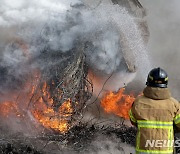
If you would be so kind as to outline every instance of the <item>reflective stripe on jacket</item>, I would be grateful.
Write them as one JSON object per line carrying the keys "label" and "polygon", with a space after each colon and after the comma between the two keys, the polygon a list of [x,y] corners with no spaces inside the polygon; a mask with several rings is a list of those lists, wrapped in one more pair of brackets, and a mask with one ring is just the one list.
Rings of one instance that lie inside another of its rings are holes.
{"label": "reflective stripe on jacket", "polygon": [[137,98],[133,104],[131,109],[129,113],[130,118],[133,123],[137,124],[138,130],[136,140],[136,153],[141,154],[172,154],[173,152],[174,136],[173,125],[173,121],[176,125],[176,126],[180,128],[180,104],[178,101],[171,97],[169,90],[166,88],[158,88],[146,87],[144,90],[144,95]]}

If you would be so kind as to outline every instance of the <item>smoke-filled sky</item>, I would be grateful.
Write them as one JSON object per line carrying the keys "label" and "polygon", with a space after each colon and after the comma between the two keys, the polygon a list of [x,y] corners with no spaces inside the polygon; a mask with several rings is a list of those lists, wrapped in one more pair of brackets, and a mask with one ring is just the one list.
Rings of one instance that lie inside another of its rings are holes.
{"label": "smoke-filled sky", "polygon": [[155,67],[160,66],[166,70],[168,70],[167,71],[169,75],[169,87],[171,88],[173,95],[174,96],[180,100],[180,71],[179,67],[180,63],[180,42],[179,44],[180,38],[180,1],[178,0],[159,0],[155,1],[147,0],[139,0],[142,4],[147,10],[147,19],[150,32],[150,38],[148,46],[148,51],[151,56],[152,65]]}
{"label": "smoke-filled sky", "polygon": [[[88,5],[84,4],[77,0],[62,0],[64,1],[52,0],[28,1],[20,0],[12,3],[10,0],[0,0],[0,30],[2,31],[0,37],[0,74],[0,87],[7,87],[15,84],[14,80],[18,81],[23,79],[24,74],[28,73],[33,69],[38,69],[42,70],[50,68],[48,65],[54,65],[62,59],[48,59],[52,53],[71,53],[72,49],[76,48],[75,52],[78,50],[77,47],[83,45],[85,46],[86,61],[90,69],[99,74],[100,80],[100,89],[107,78],[113,73],[112,80],[109,80],[106,87],[106,90],[117,90],[133,80],[135,74],[128,71],[127,66],[138,68],[144,80],[145,76],[143,72],[146,72],[149,65],[148,59],[146,53],[146,47],[144,44],[140,31],[131,15],[126,10],[118,5],[113,5],[111,1],[105,0],[94,8],[89,7]],[[42,53],[46,51],[49,53],[44,60],[42,54]],[[127,63],[128,60],[131,63]]]}

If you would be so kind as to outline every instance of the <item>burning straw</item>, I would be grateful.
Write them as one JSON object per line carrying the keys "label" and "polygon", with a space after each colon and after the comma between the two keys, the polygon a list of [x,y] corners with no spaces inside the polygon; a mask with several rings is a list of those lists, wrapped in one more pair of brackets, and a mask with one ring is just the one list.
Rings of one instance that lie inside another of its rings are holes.
{"label": "burning straw", "polygon": [[34,88],[33,86],[32,96],[30,99],[31,110],[33,115],[43,126],[62,132],[66,132],[80,116],[82,112],[86,105],[87,101],[91,98],[93,89],[91,82],[87,78],[88,68],[85,62],[84,48],[81,46],[75,51],[78,51],[73,54],[69,55],[64,54],[62,57],[66,59],[66,63],[61,61],[55,66],[49,66],[50,68],[43,71],[41,75],[40,80]]}

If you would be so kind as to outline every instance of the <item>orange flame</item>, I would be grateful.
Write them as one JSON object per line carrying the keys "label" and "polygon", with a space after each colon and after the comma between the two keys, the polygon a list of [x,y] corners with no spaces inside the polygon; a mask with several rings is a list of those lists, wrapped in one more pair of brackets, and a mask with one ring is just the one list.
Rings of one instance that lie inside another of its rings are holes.
{"label": "orange flame", "polygon": [[[59,132],[64,133],[68,131],[70,127],[70,126],[67,119],[69,117],[72,115],[73,110],[70,99],[69,99],[62,104],[58,110],[59,111],[55,111],[53,108],[53,101],[54,101],[51,97],[49,92],[48,91],[47,83],[44,83],[42,90],[43,96],[42,98],[41,96],[35,105],[32,112],[37,121],[41,123],[45,128],[52,129],[56,131],[61,131]],[[43,97],[47,98],[46,99],[46,102],[44,102]]]}
{"label": "orange flame", "polygon": [[11,112],[11,114],[17,114],[15,115],[19,117],[20,115],[21,117],[21,115],[18,109],[17,104],[16,104],[13,102],[4,102],[0,104],[0,115],[8,118]]}
{"label": "orange flame", "polygon": [[64,102],[60,108],[58,113],[55,112],[52,108],[53,107],[47,107],[43,106],[43,110],[39,111],[40,110],[35,110],[33,113],[34,116],[44,127],[50,129],[48,128],[55,130],[55,131],[59,131],[63,133],[67,132],[70,126],[69,125],[67,120],[61,117],[63,116],[62,114],[63,110],[69,110],[67,111],[72,112],[72,110],[71,106],[70,101],[66,101],[68,102]]}
{"label": "orange flame", "polygon": [[[22,99],[18,99],[18,102],[14,101],[8,101],[0,102],[0,116],[4,118],[8,118],[12,116],[15,116],[19,118],[24,117],[25,113],[21,110],[20,105],[21,107],[24,103],[29,109],[29,105],[28,103],[31,98],[32,100],[30,101],[34,102],[32,107],[30,111],[37,122],[41,124],[43,127],[64,133],[68,131],[69,130],[71,126],[69,122],[70,116],[71,116],[73,112],[72,103],[70,99],[68,99],[62,103],[62,104],[58,110],[54,110],[53,106],[54,100],[53,100],[49,91],[49,88],[46,82],[43,85],[41,89],[37,89],[37,87],[36,86],[32,86],[27,82],[25,86],[27,89],[31,89],[30,93],[25,95],[23,99],[23,101],[20,100]],[[38,80],[40,77],[40,75],[36,73],[35,79]],[[33,81],[33,84],[37,83],[38,81]],[[35,93],[36,95],[33,100],[32,98]],[[14,100],[17,99],[15,96]],[[40,95],[41,91],[43,93]],[[23,104],[19,103],[23,102]]]}
{"label": "orange flame", "polygon": [[120,89],[118,93],[109,92],[101,101],[101,105],[103,108],[105,112],[114,114],[123,118],[128,119],[129,119],[129,115],[128,113],[135,99],[134,95],[132,94],[128,95],[124,94],[124,90],[126,89],[122,88],[124,89]]}
{"label": "orange flame", "polygon": [[[70,127],[68,117],[69,119],[73,112],[73,110],[70,99],[68,99],[63,103],[62,104],[58,110],[58,111],[53,110],[53,105],[54,101],[49,91],[49,86],[48,88],[46,81],[44,84],[42,88],[37,90],[36,83],[38,86],[38,83],[41,77],[41,73],[37,70],[34,70],[34,75],[32,79],[28,82],[25,85],[25,89],[32,89],[30,93],[25,100],[27,101],[23,104],[27,104],[27,108],[29,108],[28,99],[32,100],[31,99],[35,93],[40,94],[40,91],[42,91],[42,95],[36,96],[38,99],[34,105],[33,103],[33,109],[31,109],[31,111],[35,119],[40,123],[46,128],[56,130],[54,131],[59,131],[62,133],[64,133],[68,131]],[[5,102],[0,102],[0,116],[7,117],[8,119],[9,115],[15,114],[18,117],[22,117],[24,116],[20,111],[18,104],[16,101],[3,101]],[[22,49],[23,55],[29,59],[31,58],[28,50],[28,46],[24,41],[19,39],[15,39],[15,43]],[[36,86],[31,86],[33,84]]]}

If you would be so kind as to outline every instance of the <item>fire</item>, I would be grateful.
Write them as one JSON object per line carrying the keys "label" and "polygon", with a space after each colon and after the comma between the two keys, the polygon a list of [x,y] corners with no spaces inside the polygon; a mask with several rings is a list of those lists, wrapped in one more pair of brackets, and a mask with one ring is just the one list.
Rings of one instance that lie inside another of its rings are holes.
{"label": "fire", "polygon": [[69,126],[68,122],[69,121],[63,118],[62,117],[61,113],[62,113],[64,109],[67,110],[71,110],[71,106],[69,101],[66,102],[65,101],[61,107],[60,106],[59,112],[56,113],[52,108],[53,107],[42,107],[44,108],[43,111],[35,110],[33,113],[34,116],[44,127],[49,129],[49,128],[54,130],[57,131],[61,131],[59,132],[63,133],[67,132],[70,126]]}
{"label": "fire", "polygon": [[10,114],[14,114],[19,117],[21,116],[21,115],[18,109],[17,104],[14,103],[14,102],[6,101],[8,102],[4,102],[0,103],[0,115],[4,117],[7,117],[8,118]]}
{"label": "fire", "polygon": [[70,127],[69,123],[68,122],[68,118],[72,115],[73,109],[71,104],[71,100],[69,99],[62,104],[58,110],[59,111],[55,111],[53,108],[53,104],[54,100],[51,97],[50,92],[49,94],[47,83],[45,82],[42,89],[43,96],[38,99],[32,110],[32,113],[36,120],[44,126],[45,128],[50,129],[64,133],[68,131]]}
{"label": "fire", "polygon": [[[50,88],[46,81],[44,82],[42,86],[38,87],[41,76],[39,72],[37,71],[34,75],[34,80],[30,82],[26,82],[25,89],[31,89],[26,96],[22,94],[21,94],[23,98],[22,99],[13,98],[17,101],[5,101],[0,103],[0,116],[7,117],[7,118],[11,115],[16,115],[16,117],[21,118],[19,117],[24,117],[25,114],[21,111],[19,104],[22,107],[23,104],[28,106],[28,110],[30,110],[36,122],[41,124],[45,128],[54,130],[63,133],[65,133],[71,128],[72,124],[70,123],[71,115],[72,117],[74,111],[71,100],[67,98],[64,101],[58,109],[54,108],[54,104],[56,100],[51,96]],[[105,111],[105,112],[110,113],[112,113],[116,115],[124,118],[127,119],[129,118],[128,113],[135,98],[133,94],[127,95],[123,94],[125,89],[120,89],[118,93],[109,92],[106,95],[101,101],[101,105]],[[61,91],[58,91],[57,97],[61,100]],[[22,110],[26,113],[28,111]],[[31,102],[28,104],[29,100]],[[18,101],[20,102],[15,102]]]}
{"label": "fire", "polygon": [[[30,110],[35,120],[41,124],[43,126],[48,129],[51,129],[63,133],[67,132],[70,128],[69,120],[73,112],[72,103],[70,99],[66,99],[59,108],[60,109],[56,110],[53,107],[54,101],[50,93],[50,89],[45,81],[42,87],[43,88],[37,88],[40,80],[41,80],[41,75],[40,71],[36,70],[34,70],[33,75],[33,77],[25,83],[24,88],[25,90],[29,89],[31,91],[28,91],[25,97],[22,93],[23,100],[26,102],[23,102],[29,110],[29,106],[33,103],[33,105],[31,109]],[[0,116],[8,118],[11,115],[15,115],[18,117],[24,117],[24,113],[20,113],[23,111],[21,110],[20,109],[19,102],[14,101],[10,101],[6,100],[8,101],[0,102]],[[23,55],[29,59],[30,60],[31,58],[28,50],[28,46],[24,41],[19,39],[15,39],[15,42],[19,47],[22,51]],[[16,101],[17,98],[12,99]],[[35,96],[34,100],[32,98]]]}
{"label": "fire", "polygon": [[[28,108],[34,118],[35,122],[34,124],[40,123],[43,127],[57,131],[63,133],[67,132],[70,128],[71,127],[70,120],[71,116],[73,112],[72,103],[70,99],[65,100],[59,108],[60,109],[54,110],[53,105],[54,101],[50,94],[48,85],[45,81],[41,88],[37,88],[38,82],[40,75],[36,72],[35,77],[36,83],[34,80],[33,83],[34,86],[30,86],[30,84],[28,81],[25,85],[25,88],[30,89],[32,89],[26,94],[24,96],[22,92],[21,94],[23,98],[19,98],[15,97],[10,100],[12,101],[8,101],[0,102],[0,116],[5,118],[9,118],[12,116],[18,118],[22,118],[26,115],[29,115],[24,113],[21,108],[25,104],[24,108]],[[29,107],[29,100],[31,103],[31,107]],[[16,100],[14,101],[11,100]]]}
{"label": "fire", "polygon": [[116,93],[110,92],[105,95],[105,96],[101,101],[101,106],[103,107],[104,111],[108,113],[112,113],[123,118],[128,119],[129,119],[129,117],[128,113],[131,107],[133,102],[134,102],[135,98],[133,94],[128,95],[124,94],[125,89],[123,88],[118,91],[118,93]]}

